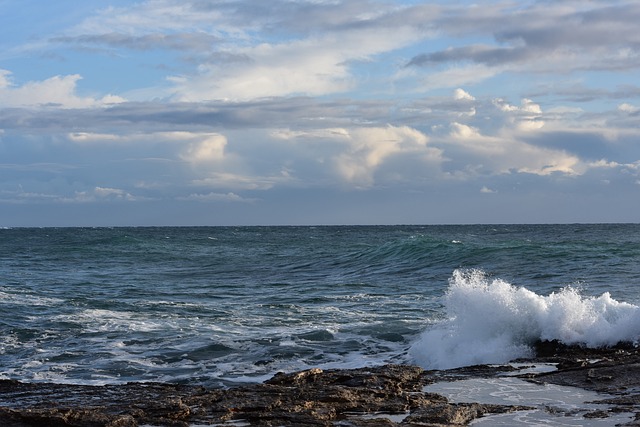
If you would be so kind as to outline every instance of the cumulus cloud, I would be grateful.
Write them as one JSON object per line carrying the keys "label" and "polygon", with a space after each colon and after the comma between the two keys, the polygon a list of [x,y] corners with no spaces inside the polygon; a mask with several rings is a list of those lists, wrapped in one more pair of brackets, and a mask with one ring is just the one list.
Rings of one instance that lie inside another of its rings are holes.
{"label": "cumulus cloud", "polygon": [[0,108],[15,107],[33,107],[52,106],[64,108],[86,108],[106,106],[124,102],[124,98],[113,95],[106,95],[99,99],[79,96],[76,92],[78,81],[82,78],[78,74],[62,76],[55,76],[42,81],[33,81],[20,85],[14,85],[11,79],[11,72],[4,70],[0,70]]}
{"label": "cumulus cloud", "polygon": [[640,108],[628,103],[623,103],[618,106],[618,110],[625,113],[631,114],[635,114],[639,112]]}
{"label": "cumulus cloud", "polygon": [[303,149],[305,154],[290,166],[295,170],[303,166],[306,174],[315,173],[317,180],[335,182],[345,186],[365,189],[377,185],[385,185],[395,182],[411,183],[414,179],[421,180],[438,175],[440,166],[443,161],[441,150],[431,145],[426,134],[412,127],[387,125],[388,126],[356,126],[341,128],[326,128],[303,130],[280,129],[272,132],[274,138],[287,141],[292,145],[289,151]]}
{"label": "cumulus cloud", "polygon": [[515,123],[518,130],[525,131],[533,131],[542,128],[545,124],[542,118],[542,110],[540,106],[531,100],[524,98],[521,102],[520,106],[511,105],[502,99],[495,99],[493,102],[496,107],[501,111],[507,114],[510,122]]}
{"label": "cumulus cloud", "polygon": [[457,100],[473,101],[476,99],[471,94],[460,88],[456,88],[454,92],[454,99]]}
{"label": "cumulus cloud", "polygon": [[[331,162],[341,180],[352,185],[365,188],[373,185],[376,181],[375,175],[386,162],[395,157],[416,158],[425,165],[437,165],[442,161],[440,150],[428,145],[428,137],[423,133],[411,127],[389,125],[385,127],[362,127],[316,130],[309,132],[297,132],[293,133],[281,132],[278,136],[296,140],[320,138],[334,143],[332,151],[325,151],[324,156],[328,154]],[[402,170],[394,170],[393,175],[399,177],[404,175]]]}
{"label": "cumulus cloud", "polygon": [[227,144],[227,140],[225,136],[218,134],[210,134],[212,135],[207,135],[199,141],[190,143],[188,147],[182,155],[183,159],[193,163],[198,163],[213,162],[223,160],[224,156],[224,149]]}
{"label": "cumulus cloud", "polygon": [[467,170],[479,170],[475,165],[481,165],[482,173],[497,174],[508,174],[514,172],[541,175],[549,175],[557,172],[569,175],[578,175],[584,172],[584,166],[578,157],[561,150],[555,150],[536,146],[516,139],[510,134],[494,136],[487,136],[482,134],[479,129],[460,123],[452,123],[449,137],[443,142],[445,154],[452,155],[447,147],[451,145],[461,147],[463,151],[457,151],[457,161],[462,161],[468,166],[463,168]]}
{"label": "cumulus cloud", "polygon": [[490,188],[486,186],[483,186],[480,190],[481,193],[486,194],[493,194],[497,193],[497,191]]}

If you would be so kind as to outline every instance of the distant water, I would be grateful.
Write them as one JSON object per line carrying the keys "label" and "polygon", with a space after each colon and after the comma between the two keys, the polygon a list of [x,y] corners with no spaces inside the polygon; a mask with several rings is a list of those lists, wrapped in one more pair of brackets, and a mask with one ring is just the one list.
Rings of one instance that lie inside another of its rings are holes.
{"label": "distant water", "polygon": [[96,228],[24,228],[0,230],[0,378],[92,384],[150,381],[187,382],[215,386],[266,379],[276,372],[310,368],[360,367],[385,363],[417,363],[428,368],[445,368],[477,363],[504,362],[530,353],[530,344],[538,338],[599,345],[640,338],[640,225],[478,225],[470,226],[192,227]]}

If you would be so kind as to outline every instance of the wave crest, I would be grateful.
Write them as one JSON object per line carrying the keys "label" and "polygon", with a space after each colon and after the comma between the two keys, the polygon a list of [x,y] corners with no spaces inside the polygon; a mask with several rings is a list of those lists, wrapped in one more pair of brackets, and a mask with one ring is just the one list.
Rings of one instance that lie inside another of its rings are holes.
{"label": "wave crest", "polygon": [[476,364],[495,363],[505,363],[513,359],[533,356],[532,345],[539,340],[557,340],[566,344],[581,344],[591,347],[609,346],[622,341],[636,342],[640,334],[640,307],[613,299],[608,292],[596,297],[582,295],[578,289],[568,287],[544,297],[523,287],[517,287],[501,279],[490,279],[482,270],[456,270],[450,279],[449,287],[444,298],[446,318],[423,333],[409,351],[416,362],[427,369],[445,369]]}

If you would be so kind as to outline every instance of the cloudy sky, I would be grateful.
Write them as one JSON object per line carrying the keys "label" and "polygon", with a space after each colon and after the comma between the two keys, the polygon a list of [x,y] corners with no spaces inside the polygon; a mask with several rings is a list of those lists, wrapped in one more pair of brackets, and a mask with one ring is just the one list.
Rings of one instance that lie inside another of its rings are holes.
{"label": "cloudy sky", "polygon": [[39,0],[0,0],[0,226],[331,224],[640,222],[640,2],[635,0],[441,1],[394,0]]}

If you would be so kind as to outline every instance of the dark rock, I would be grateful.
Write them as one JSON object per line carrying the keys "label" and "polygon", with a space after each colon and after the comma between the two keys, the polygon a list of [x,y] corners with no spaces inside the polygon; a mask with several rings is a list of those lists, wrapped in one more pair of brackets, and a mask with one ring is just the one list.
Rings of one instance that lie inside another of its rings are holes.
{"label": "dark rock", "polygon": [[486,414],[496,414],[516,411],[519,410],[531,409],[526,407],[481,404],[475,403],[466,403],[464,404],[434,404],[424,408],[415,411],[404,420],[404,423],[412,424],[425,425],[466,426],[472,421]]}
{"label": "dark rock", "polygon": [[635,353],[638,348],[633,343],[627,342],[620,342],[612,346],[596,348],[589,348],[583,345],[578,344],[566,345],[557,340],[538,340],[533,346],[537,360],[548,359],[560,361],[565,360],[577,360],[598,357],[617,357],[621,355]]}
{"label": "dark rock", "polygon": [[597,411],[592,411],[585,414],[584,413],[584,418],[607,418],[610,416],[609,415],[606,411],[600,410],[595,410]]}
{"label": "dark rock", "polygon": [[[433,382],[434,371],[428,372],[413,366],[390,365],[371,368],[323,371],[315,369],[289,374],[279,373],[266,383],[227,389],[208,389],[181,385],[132,383],[123,385],[91,386],[48,384],[31,384],[5,380],[0,382],[0,425],[10,427],[42,426],[53,427],[130,427],[142,425],[183,426],[240,420],[257,426],[381,426],[410,425],[436,419],[447,420],[461,425],[487,413],[496,413],[518,409],[510,406],[488,405],[451,405],[444,396],[422,392],[423,386]],[[394,414],[407,415],[410,421],[395,422],[381,414]]]}
{"label": "dark rock", "polygon": [[636,350],[624,350],[608,348],[606,349],[598,349],[586,355],[584,350],[579,351],[578,358],[572,359],[565,354],[558,361],[558,370],[528,377],[533,381],[554,383],[559,385],[572,386],[605,393],[630,393],[636,390],[640,390],[640,353]]}

